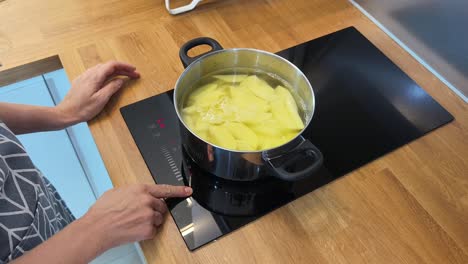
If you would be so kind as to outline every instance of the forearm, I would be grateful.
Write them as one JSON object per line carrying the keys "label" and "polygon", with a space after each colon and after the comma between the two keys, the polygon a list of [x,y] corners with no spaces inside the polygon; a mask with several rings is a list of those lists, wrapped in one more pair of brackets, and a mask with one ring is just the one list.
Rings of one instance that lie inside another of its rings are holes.
{"label": "forearm", "polygon": [[82,219],[79,219],[72,223],[64,229],[53,236],[32,250],[21,257],[13,261],[14,264],[46,263],[51,264],[83,264],[88,263],[105,251],[108,243],[104,243],[104,234],[99,226],[95,224]]}
{"label": "forearm", "polygon": [[55,107],[51,107],[27,105],[6,103],[0,102],[0,118],[15,134],[20,134],[43,131],[59,130],[73,124],[76,120],[72,120],[62,113]]}

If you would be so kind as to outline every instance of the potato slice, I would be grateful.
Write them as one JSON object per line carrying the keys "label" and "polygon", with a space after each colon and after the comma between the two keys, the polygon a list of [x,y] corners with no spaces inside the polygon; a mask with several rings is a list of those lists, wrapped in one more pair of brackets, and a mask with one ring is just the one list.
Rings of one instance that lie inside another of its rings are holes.
{"label": "potato slice", "polygon": [[274,119],[278,121],[279,126],[284,128],[291,129],[297,129],[296,125],[295,124],[290,117],[290,115],[286,108],[285,104],[281,98],[278,98],[278,99],[271,102],[272,112]]}
{"label": "potato slice", "polygon": [[207,96],[205,95],[209,94],[215,90],[218,86],[218,84],[214,83],[209,83],[192,91],[189,95],[188,100],[189,105],[192,105],[189,103],[196,101],[200,97]]}
{"label": "potato slice", "polygon": [[231,117],[234,117],[238,110],[238,107],[234,105],[234,104],[230,98],[226,97],[217,107],[218,109],[224,113],[224,115]]}
{"label": "potato slice", "polygon": [[291,140],[304,126],[298,112],[298,108],[293,96],[286,88],[279,86],[273,89],[263,80],[256,76],[226,75],[218,75],[213,83],[207,84],[195,90],[189,96],[187,106],[181,110],[184,123],[197,135],[206,141],[228,149],[249,151],[267,149],[279,146]]}
{"label": "potato slice", "polygon": [[199,96],[192,98],[189,99],[192,106],[203,107],[208,107],[214,105],[220,101],[225,95],[225,93],[221,90],[216,89],[212,91],[201,94]]}
{"label": "potato slice", "polygon": [[255,95],[251,90],[246,87],[238,85],[236,86],[231,86],[230,89],[230,94],[231,98],[240,97],[238,96],[245,97],[254,97]]}
{"label": "potato slice", "polygon": [[245,149],[245,144],[243,144],[243,150],[254,150],[257,148],[258,144],[258,139],[256,134],[250,128],[245,125],[241,123],[238,123],[233,122],[229,123],[225,124],[226,127],[231,133],[238,142],[241,141],[246,143],[251,147],[247,149]]}
{"label": "potato slice", "polygon": [[282,86],[277,86],[275,89],[275,93],[280,97],[283,99],[286,104],[286,105],[291,112],[298,112],[298,108],[295,100],[290,91]]}
{"label": "potato slice", "polygon": [[237,143],[234,137],[233,136],[226,127],[222,126],[210,126],[208,131],[208,135],[210,139],[211,139],[213,143],[221,147],[229,149],[236,149],[237,147]]}
{"label": "potato slice", "polygon": [[197,105],[193,105],[186,107],[182,109],[182,113],[185,114],[191,115],[206,111],[206,107],[202,107]]}
{"label": "potato slice", "polygon": [[263,150],[272,148],[277,147],[287,142],[285,141],[279,137],[263,137],[260,143],[260,150]]}
{"label": "potato slice", "polygon": [[228,83],[237,83],[242,82],[246,77],[247,79],[247,75],[239,74],[240,75],[234,74],[236,75],[214,75],[213,77],[219,80],[221,80]]}
{"label": "potato slice", "polygon": [[279,98],[281,98],[289,113],[292,120],[295,124],[295,125],[298,129],[302,129],[304,128],[304,124],[302,120],[299,115],[298,108],[295,100],[289,90],[281,86],[276,86],[275,91]]}
{"label": "potato slice", "polygon": [[207,131],[209,126],[209,123],[205,121],[202,121],[200,115],[197,113],[193,114],[185,114],[183,115],[183,119],[188,128],[192,130],[193,131]]}
{"label": "potato slice", "polygon": [[286,132],[282,134],[281,139],[285,142],[291,141],[294,138],[298,135],[299,131],[295,131],[293,132]]}
{"label": "potato slice", "polygon": [[206,132],[209,128],[210,124],[207,122],[205,122],[201,120],[196,120],[198,121],[195,121],[194,129],[197,131],[204,131]]}
{"label": "potato slice", "polygon": [[237,150],[246,151],[252,151],[257,149],[257,147],[254,147],[247,142],[240,140],[238,140],[236,141],[237,145]]}
{"label": "potato slice", "polygon": [[259,138],[262,137],[280,137],[284,131],[278,121],[269,119],[265,121],[256,123],[250,126],[251,129],[257,134]]}
{"label": "potato slice", "polygon": [[220,103],[225,99],[229,97],[229,86],[219,86],[216,84],[209,84],[195,90],[193,95],[189,95],[188,102],[189,107],[193,106],[197,107],[197,110],[205,110],[204,108],[210,107]]}
{"label": "potato slice", "polygon": [[287,108],[283,98],[279,97],[278,99],[272,101],[271,103],[271,107],[273,116],[285,129],[300,130],[304,128],[304,125],[301,120],[298,113],[291,113]]}
{"label": "potato slice", "polygon": [[213,109],[215,108],[210,108],[206,113],[201,116],[201,122],[205,122],[209,124],[219,125],[225,122],[225,118],[224,114],[221,110]]}
{"label": "potato slice", "polygon": [[296,123],[295,124],[295,127],[300,130],[304,129],[305,126],[298,112],[295,112],[291,113],[292,122]]}
{"label": "potato slice", "polygon": [[195,121],[193,115],[189,114],[185,114],[183,117],[184,124],[185,123],[190,129],[194,129],[195,125]]}
{"label": "potato slice", "polygon": [[286,129],[276,120],[268,120],[249,127],[258,135],[259,146],[264,138],[272,138],[272,139],[280,142],[281,144],[285,142],[289,141],[298,134],[299,130]]}
{"label": "potato slice", "polygon": [[231,87],[230,92],[231,96],[233,105],[242,110],[247,110],[257,112],[268,112],[271,108],[268,102],[256,96],[248,89],[243,88],[239,87]]}
{"label": "potato slice", "polygon": [[267,120],[271,120],[273,116],[272,113],[257,112],[253,111],[239,110],[233,121],[241,122],[247,124],[252,124],[254,125]]}
{"label": "potato slice", "polygon": [[206,141],[210,142],[208,135],[208,131],[195,131],[195,134],[200,138]]}
{"label": "potato slice", "polygon": [[243,80],[239,85],[239,87],[245,87],[249,89],[258,97],[264,99],[264,100],[269,101],[273,100],[276,96],[274,89],[265,81],[259,78],[255,75],[251,75]]}
{"label": "potato slice", "polygon": [[221,91],[223,95],[223,97],[228,97],[229,99],[230,95],[230,89],[235,86],[232,85],[224,84],[223,85],[219,85],[217,89]]}

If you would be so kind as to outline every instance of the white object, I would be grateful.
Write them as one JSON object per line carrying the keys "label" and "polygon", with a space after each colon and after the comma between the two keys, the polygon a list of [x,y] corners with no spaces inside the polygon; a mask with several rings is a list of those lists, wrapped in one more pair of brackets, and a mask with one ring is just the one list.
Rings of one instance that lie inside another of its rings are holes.
{"label": "white object", "polygon": [[176,8],[172,9],[170,7],[170,0],[165,0],[165,3],[167,11],[172,15],[174,15],[190,11],[194,9],[202,0],[192,0],[192,2],[190,4]]}

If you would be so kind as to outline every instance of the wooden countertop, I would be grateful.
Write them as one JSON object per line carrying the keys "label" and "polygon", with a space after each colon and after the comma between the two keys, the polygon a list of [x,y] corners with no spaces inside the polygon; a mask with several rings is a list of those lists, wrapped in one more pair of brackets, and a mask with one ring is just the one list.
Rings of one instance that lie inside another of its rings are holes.
{"label": "wooden countertop", "polygon": [[211,36],[227,47],[250,47],[275,52],[349,26],[354,26],[451,113],[456,117],[455,121],[328,185],[293,202],[223,238],[192,253],[188,251],[173,221],[169,218],[155,239],[141,243],[148,263],[349,263],[371,262],[376,263],[468,263],[468,106],[436,78],[345,0],[217,0],[205,1],[193,12],[173,17],[166,12],[163,0],[139,0],[123,1],[101,0],[35,0],[21,1],[7,0],[0,3],[0,81],[8,82],[49,68],[40,64],[23,65],[45,58],[51,68],[61,61],[71,80],[93,64],[112,59],[123,60],[135,64],[142,75],[141,79],[132,83],[113,99],[103,113],[89,124],[114,185],[119,186],[140,182],[154,182],[118,111],[120,107],[171,89],[183,69],[178,57],[179,47],[186,41],[199,36]]}

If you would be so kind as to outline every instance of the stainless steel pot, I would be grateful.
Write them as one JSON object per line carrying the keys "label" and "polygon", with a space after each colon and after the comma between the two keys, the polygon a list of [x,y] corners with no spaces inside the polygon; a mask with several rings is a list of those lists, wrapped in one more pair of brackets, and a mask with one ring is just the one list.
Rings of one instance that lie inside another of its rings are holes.
{"label": "stainless steel pot", "polygon": [[251,216],[260,215],[280,206],[289,200],[294,199],[295,195],[291,190],[296,182],[289,182],[286,184],[282,181],[280,181],[270,178],[264,180],[248,181],[231,181],[220,178],[206,172],[202,169],[191,159],[187,157],[185,151],[183,151],[183,163],[184,177],[189,182],[193,190],[192,197],[202,206],[209,211],[228,216]]}
{"label": "stainless steel pot", "polygon": [[[192,160],[207,172],[228,180],[243,181],[249,181],[271,176],[290,181],[295,181],[310,175],[321,167],[323,160],[321,152],[309,141],[304,139],[299,132],[295,138],[281,146],[271,149],[259,151],[238,151],[226,149],[215,145],[200,138],[190,130],[184,122],[180,114],[184,101],[194,88],[193,84],[206,75],[226,69],[232,69],[232,71],[243,68],[256,69],[275,74],[290,84],[292,88],[291,92],[295,97],[306,129],[312,118],[315,107],[315,97],[311,86],[307,78],[295,65],[275,54],[260,50],[239,48],[233,49],[223,49],[221,45],[213,39],[204,37],[191,40],[182,46],[179,55],[183,64],[186,68],[176,83],[174,93],[174,104],[180,123],[181,134],[183,147]],[[210,45],[213,50],[195,57],[189,57],[187,53],[190,49],[200,45]],[[295,164],[298,162],[303,163],[299,170]]]}

